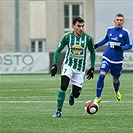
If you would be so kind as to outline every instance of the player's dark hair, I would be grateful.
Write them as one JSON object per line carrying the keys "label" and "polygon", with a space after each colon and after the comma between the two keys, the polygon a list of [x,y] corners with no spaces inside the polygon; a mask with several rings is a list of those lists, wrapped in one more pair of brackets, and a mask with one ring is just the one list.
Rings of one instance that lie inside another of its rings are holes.
{"label": "player's dark hair", "polygon": [[124,19],[124,15],[120,13],[119,13],[115,16],[118,17],[123,17]]}
{"label": "player's dark hair", "polygon": [[81,17],[77,17],[73,19],[73,25],[77,24],[75,23],[77,22],[84,23],[85,22]]}

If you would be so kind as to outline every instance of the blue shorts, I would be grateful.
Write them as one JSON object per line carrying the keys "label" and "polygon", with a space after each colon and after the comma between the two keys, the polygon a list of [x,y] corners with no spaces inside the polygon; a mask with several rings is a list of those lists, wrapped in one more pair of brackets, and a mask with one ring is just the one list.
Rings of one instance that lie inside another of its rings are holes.
{"label": "blue shorts", "polygon": [[102,62],[100,66],[100,71],[102,72],[106,72],[106,74],[109,70],[114,79],[119,79],[120,76],[122,71],[122,66],[123,64],[122,63],[118,64],[111,63],[106,60],[107,59],[102,59]]}

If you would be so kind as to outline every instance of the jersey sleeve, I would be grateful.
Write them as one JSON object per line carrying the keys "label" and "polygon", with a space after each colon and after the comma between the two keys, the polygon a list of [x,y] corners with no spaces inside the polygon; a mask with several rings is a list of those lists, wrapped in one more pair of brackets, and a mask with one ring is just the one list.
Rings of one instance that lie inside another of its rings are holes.
{"label": "jersey sleeve", "polygon": [[57,63],[60,53],[64,48],[67,44],[67,36],[64,36],[58,46],[54,54],[53,60],[53,64],[57,64]]}
{"label": "jersey sleeve", "polygon": [[132,48],[133,43],[131,35],[128,31],[126,35],[126,45],[122,46],[121,45],[122,50],[128,50]]}
{"label": "jersey sleeve", "polygon": [[89,42],[88,49],[90,52],[90,58],[91,64],[91,68],[95,68],[95,60],[96,56],[95,58],[96,55],[95,54],[94,43],[92,39],[93,38],[89,38]]}

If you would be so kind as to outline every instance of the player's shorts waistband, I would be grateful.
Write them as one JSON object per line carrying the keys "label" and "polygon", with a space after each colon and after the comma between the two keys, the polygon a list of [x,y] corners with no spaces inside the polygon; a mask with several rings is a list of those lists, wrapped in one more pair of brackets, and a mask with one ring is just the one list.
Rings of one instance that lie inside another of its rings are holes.
{"label": "player's shorts waistband", "polygon": [[119,64],[124,62],[122,61],[112,61],[106,57],[104,56],[102,56],[102,59],[105,59],[109,62],[115,64]]}

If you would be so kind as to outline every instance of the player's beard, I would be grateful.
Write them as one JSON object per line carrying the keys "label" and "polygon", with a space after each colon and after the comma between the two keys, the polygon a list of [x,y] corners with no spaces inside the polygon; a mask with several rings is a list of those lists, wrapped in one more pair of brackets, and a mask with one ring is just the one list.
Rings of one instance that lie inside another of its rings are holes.
{"label": "player's beard", "polygon": [[83,32],[81,29],[78,33],[78,36],[81,36]]}

